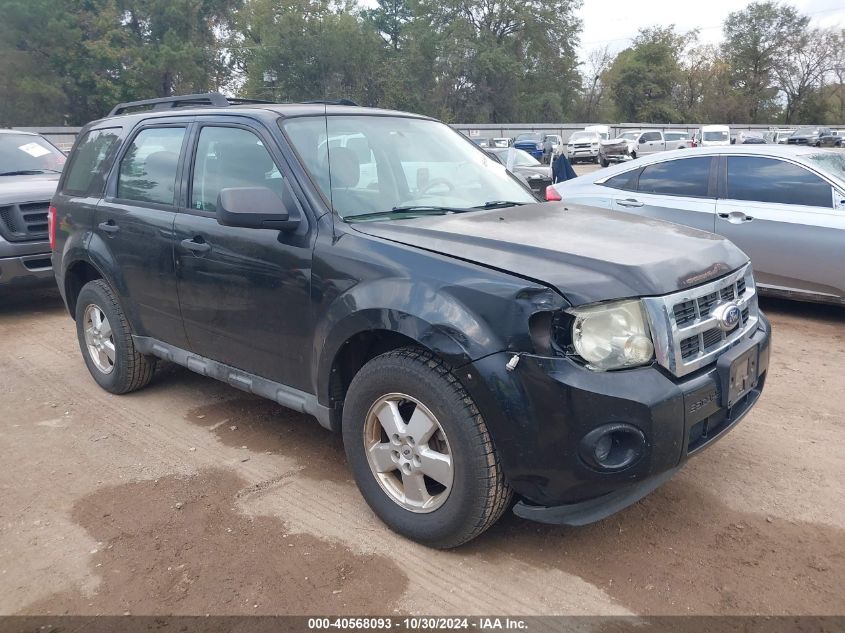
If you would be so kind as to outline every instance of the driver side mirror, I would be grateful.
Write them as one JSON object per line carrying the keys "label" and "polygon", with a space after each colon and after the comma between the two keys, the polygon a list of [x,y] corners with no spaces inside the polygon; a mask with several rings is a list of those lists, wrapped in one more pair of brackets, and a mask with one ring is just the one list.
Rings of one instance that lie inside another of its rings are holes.
{"label": "driver side mirror", "polygon": [[224,226],[291,231],[301,223],[301,214],[289,190],[285,190],[284,200],[268,187],[238,187],[222,189],[218,195],[216,216],[218,223]]}

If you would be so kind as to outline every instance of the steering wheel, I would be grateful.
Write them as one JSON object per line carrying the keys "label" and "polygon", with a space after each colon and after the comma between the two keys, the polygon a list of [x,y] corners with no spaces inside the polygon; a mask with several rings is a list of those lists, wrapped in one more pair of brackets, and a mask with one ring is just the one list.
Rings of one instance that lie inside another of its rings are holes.
{"label": "steering wheel", "polygon": [[418,193],[424,195],[431,189],[438,186],[442,185],[446,187],[449,193],[453,192],[455,188],[452,182],[444,178],[436,178],[429,181]]}

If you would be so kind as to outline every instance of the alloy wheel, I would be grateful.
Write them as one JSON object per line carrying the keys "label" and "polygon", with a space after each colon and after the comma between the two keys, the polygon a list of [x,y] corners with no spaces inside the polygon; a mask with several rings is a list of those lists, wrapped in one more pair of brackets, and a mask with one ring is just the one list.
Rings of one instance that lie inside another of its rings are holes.
{"label": "alloy wheel", "polygon": [[90,358],[97,369],[104,374],[109,374],[114,370],[115,356],[115,348],[112,328],[103,310],[98,305],[90,304],[84,310],[84,338]]}
{"label": "alloy wheel", "polygon": [[396,504],[409,511],[419,513],[433,512],[445,502],[452,488],[454,473],[453,457],[444,430],[429,409],[419,401],[409,395],[398,393],[391,393],[380,398],[371,406],[364,424],[364,439],[366,457],[371,470],[383,490]]}

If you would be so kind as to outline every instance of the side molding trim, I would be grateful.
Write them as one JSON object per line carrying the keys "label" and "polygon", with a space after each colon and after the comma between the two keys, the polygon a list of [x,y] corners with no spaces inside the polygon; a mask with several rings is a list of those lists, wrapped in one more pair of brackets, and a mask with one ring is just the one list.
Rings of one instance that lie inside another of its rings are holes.
{"label": "side molding trim", "polygon": [[323,427],[331,430],[330,409],[319,404],[316,395],[309,394],[293,388],[198,355],[150,337],[133,335],[133,341],[139,352],[157,357],[164,360],[176,363],[202,375],[217,379],[241,390],[275,401],[281,405],[299,412],[314,416]]}

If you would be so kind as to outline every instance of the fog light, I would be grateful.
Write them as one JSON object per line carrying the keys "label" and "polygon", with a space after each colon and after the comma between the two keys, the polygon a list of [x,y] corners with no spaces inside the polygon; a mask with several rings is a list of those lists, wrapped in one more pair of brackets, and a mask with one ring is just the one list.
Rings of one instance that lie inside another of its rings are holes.
{"label": "fog light", "polygon": [[612,433],[607,433],[602,435],[594,447],[594,455],[597,462],[601,464],[605,462],[610,454],[613,444],[613,438]]}
{"label": "fog light", "polygon": [[640,429],[631,425],[622,423],[604,425],[593,430],[582,438],[579,447],[579,452],[584,462],[594,469],[605,471],[618,471],[634,465],[644,455],[647,445],[645,436]]}

